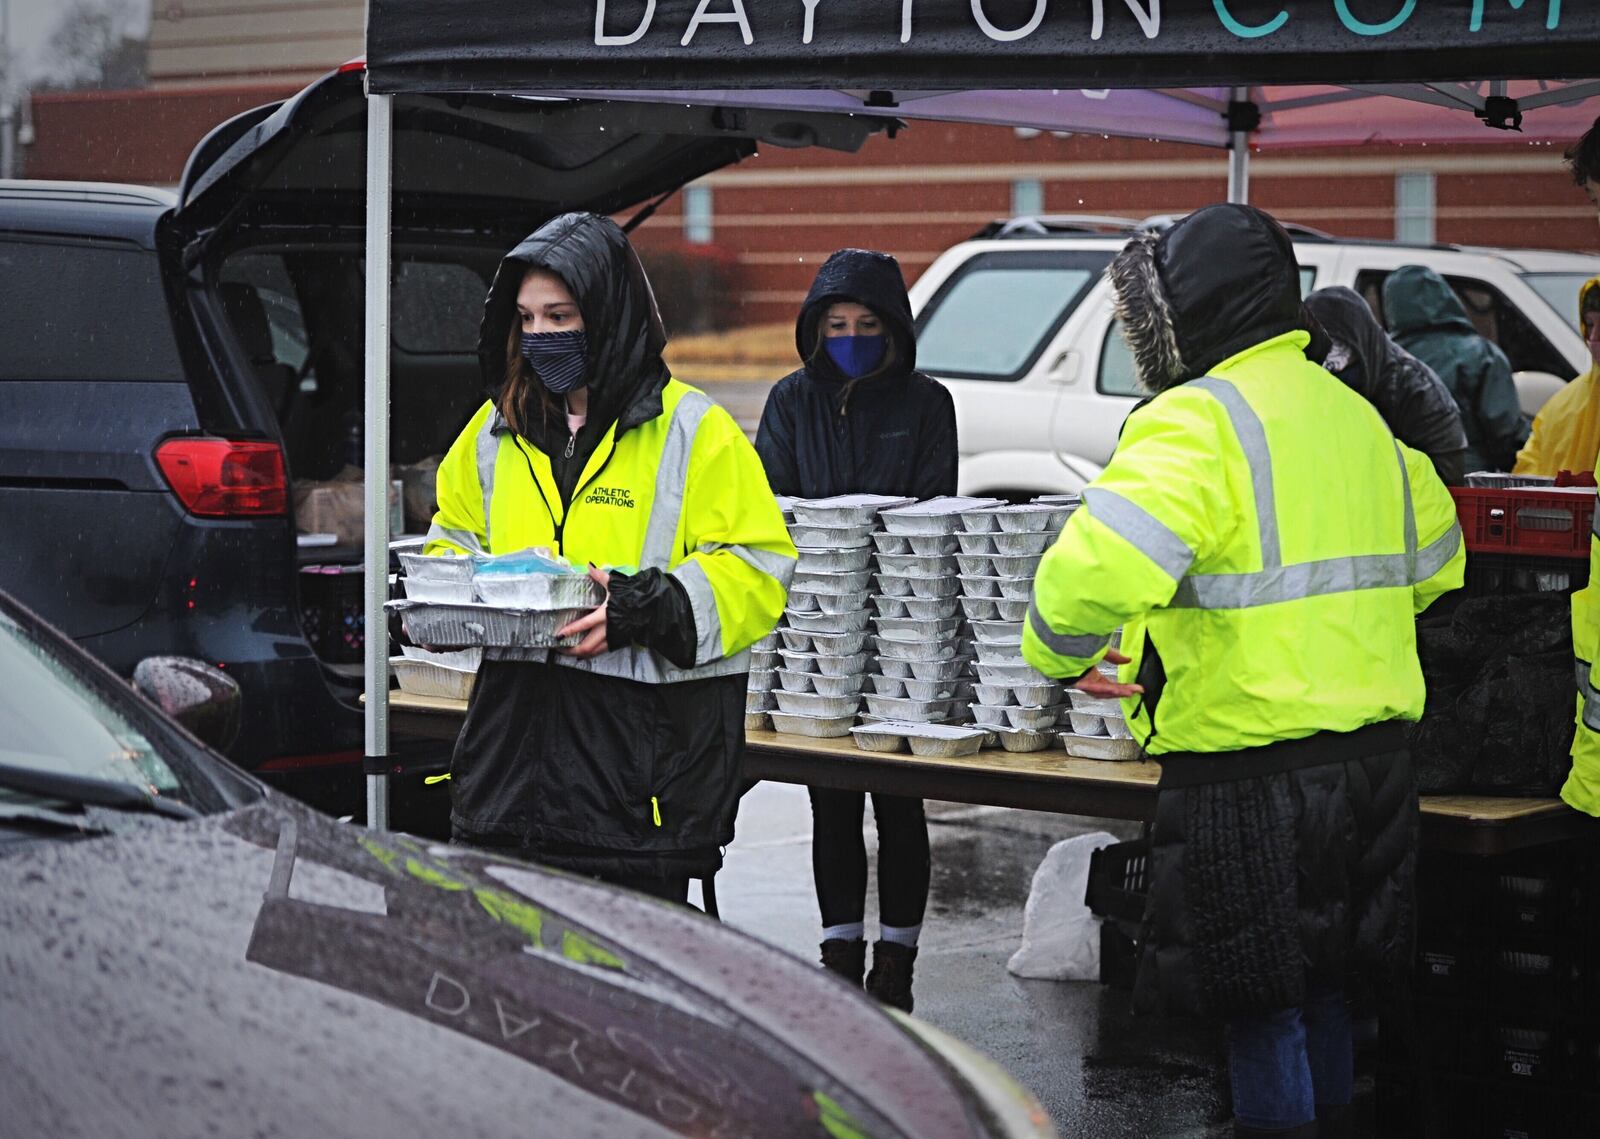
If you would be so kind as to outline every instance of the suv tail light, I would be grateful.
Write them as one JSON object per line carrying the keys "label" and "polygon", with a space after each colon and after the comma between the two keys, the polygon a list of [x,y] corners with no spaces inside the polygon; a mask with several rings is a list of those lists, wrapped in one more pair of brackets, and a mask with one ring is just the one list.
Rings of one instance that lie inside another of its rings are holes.
{"label": "suv tail light", "polygon": [[189,512],[200,517],[229,517],[284,515],[287,510],[287,481],[282,452],[275,443],[239,441],[208,437],[175,437],[161,443],[154,454],[161,471]]}

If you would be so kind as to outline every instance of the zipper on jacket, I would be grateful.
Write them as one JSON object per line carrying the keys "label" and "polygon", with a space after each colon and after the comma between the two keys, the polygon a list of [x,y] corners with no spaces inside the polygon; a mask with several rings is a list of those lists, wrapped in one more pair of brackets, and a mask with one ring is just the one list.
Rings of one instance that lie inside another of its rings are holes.
{"label": "zipper on jacket", "polygon": [[[563,511],[562,518],[558,522],[532,466],[531,457],[523,446],[520,437],[514,434],[513,438],[524,457],[533,483],[541,498],[551,519],[554,531],[555,553],[564,555],[564,529],[573,505],[582,495],[589,485],[603,473],[614,456],[617,444],[615,434],[610,449],[605,459],[590,478],[579,485],[571,497],[562,499]],[[569,441],[567,454],[570,458],[575,435]]]}
{"label": "zipper on jacket", "polygon": [[659,829],[663,824],[658,797],[652,796],[650,800],[652,811],[652,817],[654,825]]}

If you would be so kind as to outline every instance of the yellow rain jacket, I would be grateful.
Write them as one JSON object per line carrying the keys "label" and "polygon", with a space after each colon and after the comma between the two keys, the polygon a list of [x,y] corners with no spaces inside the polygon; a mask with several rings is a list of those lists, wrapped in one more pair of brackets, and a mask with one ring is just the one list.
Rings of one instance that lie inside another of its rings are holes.
{"label": "yellow rain jacket", "polygon": [[1050,676],[1076,678],[1103,657],[1111,629],[1123,626],[1121,680],[1144,683],[1146,693],[1122,701],[1130,725],[1149,753],[1230,751],[1395,719],[1419,719],[1426,697],[1415,645],[1414,615],[1463,581],[1465,551],[1453,501],[1426,456],[1397,442],[1369,403],[1302,355],[1308,334],[1296,331],[1273,337],[1225,360],[1202,377],[1169,389],[1129,417],[1118,450],[1040,566],[1023,636],[1024,657]]}
{"label": "yellow rain jacket", "polygon": [[[1517,456],[1513,473],[1554,476],[1563,470],[1575,472],[1594,472],[1600,447],[1600,365],[1592,361],[1588,370],[1547,401],[1535,417],[1530,437]],[[1600,283],[1598,276],[1586,282],[1579,292],[1579,328],[1583,331],[1583,306],[1589,295]]]}

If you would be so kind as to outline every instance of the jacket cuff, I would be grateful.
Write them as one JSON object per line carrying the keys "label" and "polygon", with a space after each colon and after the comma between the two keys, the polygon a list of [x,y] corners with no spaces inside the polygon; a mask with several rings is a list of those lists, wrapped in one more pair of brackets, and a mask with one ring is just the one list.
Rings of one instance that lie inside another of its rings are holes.
{"label": "jacket cuff", "polygon": [[607,621],[607,648],[615,649],[636,645],[655,651],[679,668],[691,668],[695,665],[697,636],[690,601],[682,585],[670,575],[658,569],[646,569],[630,576],[614,572],[610,575]]}

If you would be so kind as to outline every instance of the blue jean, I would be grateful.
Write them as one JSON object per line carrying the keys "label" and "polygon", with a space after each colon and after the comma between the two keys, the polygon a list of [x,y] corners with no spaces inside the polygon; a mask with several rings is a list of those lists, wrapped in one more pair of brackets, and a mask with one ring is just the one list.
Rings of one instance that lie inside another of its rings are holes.
{"label": "blue jean", "polygon": [[1245,1127],[1262,1130],[1287,1130],[1313,1121],[1317,1107],[1348,1106],[1353,1096],[1353,1048],[1350,1016],[1343,991],[1324,986],[1310,986],[1304,1006],[1235,1018],[1228,1022],[1228,1053],[1235,1119]]}

